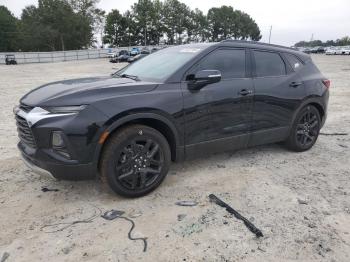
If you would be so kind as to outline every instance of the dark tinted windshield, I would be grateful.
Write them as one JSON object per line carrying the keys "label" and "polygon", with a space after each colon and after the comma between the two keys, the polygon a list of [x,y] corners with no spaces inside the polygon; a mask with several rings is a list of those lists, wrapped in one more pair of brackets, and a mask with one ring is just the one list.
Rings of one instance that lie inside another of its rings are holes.
{"label": "dark tinted windshield", "polygon": [[167,48],[154,53],[149,55],[119,71],[115,75],[116,77],[123,74],[135,76],[142,80],[151,81],[161,82],[165,80],[169,77],[185,64],[191,59],[200,53],[206,47],[189,47],[184,46],[180,47]]}

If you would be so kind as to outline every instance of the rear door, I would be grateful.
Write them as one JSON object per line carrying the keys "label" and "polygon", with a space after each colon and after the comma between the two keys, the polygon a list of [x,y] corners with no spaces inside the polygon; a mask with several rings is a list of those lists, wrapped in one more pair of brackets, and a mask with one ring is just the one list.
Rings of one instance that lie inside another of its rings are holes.
{"label": "rear door", "polygon": [[[250,146],[255,145],[275,142],[283,140],[288,136],[290,126],[294,112],[297,108],[305,94],[304,85],[301,79],[295,70],[291,66],[284,55],[278,52],[259,50],[251,50],[252,55],[254,91],[254,106],[253,113],[252,134],[249,143]],[[300,64],[294,63],[296,67],[303,65],[299,60]]]}

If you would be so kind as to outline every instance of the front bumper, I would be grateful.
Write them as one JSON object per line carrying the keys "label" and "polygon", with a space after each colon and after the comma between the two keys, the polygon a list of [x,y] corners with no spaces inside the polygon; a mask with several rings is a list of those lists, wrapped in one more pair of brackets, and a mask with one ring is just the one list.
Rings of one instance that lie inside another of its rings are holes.
{"label": "front bumper", "polygon": [[37,174],[43,176],[49,177],[55,179],[55,177],[48,171],[41,168],[37,166],[33,163],[28,160],[22,154],[22,160],[27,167],[32,171]]}
{"label": "front bumper", "polygon": [[87,164],[69,163],[60,162],[56,161],[54,162],[47,159],[47,153],[43,152],[39,149],[33,149],[20,142],[19,141],[18,147],[21,153],[24,162],[33,172],[37,174],[42,175],[61,180],[81,180],[94,179],[96,176],[96,170],[95,166],[91,163]]}
{"label": "front bumper", "polygon": [[[48,175],[57,179],[68,180],[79,180],[92,179],[97,176],[97,172],[98,156],[95,155],[99,137],[103,129],[102,125],[106,121],[106,117],[97,110],[90,106],[82,111],[78,114],[54,115],[50,114],[45,114],[35,108],[27,113],[17,110],[16,115],[22,117],[19,121],[16,117],[16,123],[19,130],[20,141],[18,147],[26,164],[36,173]],[[52,136],[53,132],[60,132],[64,141],[64,151],[69,155],[61,155],[59,150],[52,145]],[[25,128],[25,123],[29,123]]]}

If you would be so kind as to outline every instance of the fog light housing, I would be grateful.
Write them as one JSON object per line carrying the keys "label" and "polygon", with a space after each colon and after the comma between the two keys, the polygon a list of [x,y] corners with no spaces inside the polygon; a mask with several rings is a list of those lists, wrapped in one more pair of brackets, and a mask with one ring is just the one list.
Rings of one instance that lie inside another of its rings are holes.
{"label": "fog light housing", "polygon": [[51,141],[53,149],[56,153],[65,158],[70,159],[71,157],[68,151],[67,150],[63,133],[60,131],[53,131],[52,133],[52,137]]}
{"label": "fog light housing", "polygon": [[55,148],[64,148],[65,146],[65,144],[63,136],[61,132],[57,131],[53,131],[52,134],[52,146]]}

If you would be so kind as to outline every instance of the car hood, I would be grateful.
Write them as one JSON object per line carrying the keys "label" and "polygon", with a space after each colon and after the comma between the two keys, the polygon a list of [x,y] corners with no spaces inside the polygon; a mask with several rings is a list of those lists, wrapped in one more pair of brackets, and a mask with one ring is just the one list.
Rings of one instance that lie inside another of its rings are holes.
{"label": "car hood", "polygon": [[89,104],[106,98],[110,98],[114,96],[119,96],[138,93],[147,92],[152,90],[157,87],[157,83],[141,81],[136,81],[126,78],[115,78],[110,76],[108,77],[94,77],[68,80],[60,81],[47,84],[39,87],[31,91],[21,98],[21,103],[31,106],[50,106],[73,105]]}

